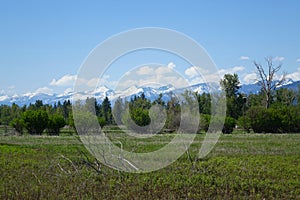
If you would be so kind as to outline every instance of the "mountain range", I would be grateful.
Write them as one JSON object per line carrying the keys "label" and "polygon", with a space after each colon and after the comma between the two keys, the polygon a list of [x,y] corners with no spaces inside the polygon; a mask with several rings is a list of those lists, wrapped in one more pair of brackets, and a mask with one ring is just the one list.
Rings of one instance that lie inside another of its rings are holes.
{"label": "mountain range", "polygon": [[[194,92],[198,92],[199,94],[206,93],[210,93],[210,88],[217,87],[217,84],[200,83],[184,88],[176,89],[171,85],[167,85],[160,87],[156,88],[152,87],[142,87],[132,86],[123,91],[115,91],[105,86],[98,87],[93,91],[82,93],[81,95],[88,97],[94,96],[97,100],[101,101],[106,97],[113,101],[119,97],[123,97],[130,98],[134,96],[138,96],[144,93],[146,98],[150,99],[152,101],[156,99],[160,94],[167,94],[172,91],[176,91],[181,93],[188,89]],[[31,103],[35,103],[36,100],[42,100],[46,104],[53,104],[58,101],[71,100],[72,102],[72,97],[75,93],[71,91],[63,94],[48,94],[39,92],[37,93],[28,93],[21,95],[14,95],[10,96],[6,94],[0,94],[0,104],[10,105],[14,103],[18,105],[28,105]],[[249,94],[255,94],[259,93],[260,89],[260,85],[257,83],[250,84],[243,84],[239,90],[240,93]],[[300,81],[295,81],[288,79],[279,87],[297,90],[299,85],[300,85]],[[168,96],[163,95],[163,100],[167,100]],[[215,89],[220,90],[220,87]]]}

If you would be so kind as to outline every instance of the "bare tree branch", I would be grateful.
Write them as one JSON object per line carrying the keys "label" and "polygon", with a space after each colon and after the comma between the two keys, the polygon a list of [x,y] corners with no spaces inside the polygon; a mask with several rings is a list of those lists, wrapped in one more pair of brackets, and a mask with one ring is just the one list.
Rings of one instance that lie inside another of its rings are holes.
{"label": "bare tree branch", "polygon": [[[265,70],[263,66],[255,61],[254,60],[254,64],[256,68],[260,79],[259,84],[261,87],[261,88],[265,95],[266,103],[266,108],[269,108],[272,98],[272,92],[284,82],[285,78],[285,74],[277,81],[274,80],[275,78],[276,73],[281,69],[282,65],[281,62],[279,65],[275,66],[274,67],[273,59],[272,57],[268,57],[264,59],[267,63],[267,69],[265,72]],[[267,70],[268,74],[266,74],[266,72]]]}

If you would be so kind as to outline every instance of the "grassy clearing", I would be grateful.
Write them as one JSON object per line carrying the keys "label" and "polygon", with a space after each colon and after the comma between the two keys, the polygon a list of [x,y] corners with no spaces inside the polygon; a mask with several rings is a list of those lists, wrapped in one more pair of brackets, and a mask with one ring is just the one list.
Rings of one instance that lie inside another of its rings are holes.
{"label": "grassy clearing", "polygon": [[[232,135],[222,135],[214,149],[208,157],[191,163],[186,154],[171,165],[161,170],[145,174],[131,174],[119,172],[102,165],[96,165],[93,158],[89,155],[78,139],[73,136],[50,137],[46,136],[0,136],[0,199],[135,199],[264,199],[300,199],[300,134],[277,134],[273,135],[267,134],[234,134]],[[133,140],[120,134],[113,133],[109,136],[116,141],[122,141],[129,150],[137,145],[138,151],[151,151],[158,148],[172,139],[174,135],[158,135],[152,138]],[[192,158],[195,160],[204,135],[199,134],[189,150]]]}

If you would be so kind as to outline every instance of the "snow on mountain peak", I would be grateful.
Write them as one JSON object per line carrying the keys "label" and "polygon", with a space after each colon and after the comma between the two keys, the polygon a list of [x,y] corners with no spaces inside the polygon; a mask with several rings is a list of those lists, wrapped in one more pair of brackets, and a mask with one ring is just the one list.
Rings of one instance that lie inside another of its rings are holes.
{"label": "snow on mountain peak", "polygon": [[5,101],[10,98],[9,97],[8,95],[2,95],[4,96],[0,96],[0,102]]}
{"label": "snow on mountain peak", "polygon": [[282,85],[287,85],[295,83],[294,82],[291,78],[287,78],[283,81]]}
{"label": "snow on mountain peak", "polygon": [[[100,101],[107,97],[113,101],[119,97],[129,99],[133,97],[134,95],[138,96],[144,93],[146,97],[152,101],[156,99],[161,94],[165,95],[166,100],[169,93],[176,90],[178,92],[183,92],[186,90],[190,90],[194,92],[198,92],[199,94],[206,93],[210,93],[212,88],[219,90],[219,88],[215,88],[213,84],[200,83],[188,87],[182,88],[176,88],[171,84],[163,86],[155,87],[146,86],[144,87],[140,87],[133,85],[124,90],[118,90],[114,91],[106,86],[101,86],[97,88],[93,91],[87,91],[82,94],[84,96],[89,97],[93,96]],[[34,92],[29,92],[22,95],[11,95],[4,93],[0,95],[0,104],[5,104],[10,105],[14,103],[21,105],[33,103],[37,100],[41,100],[45,103],[53,104],[58,101],[71,100],[75,92],[70,88],[66,90],[60,94],[56,94],[51,91],[44,88],[44,90],[37,90]],[[260,86],[256,83],[251,84],[243,84],[239,91],[242,93],[248,94],[252,93],[257,94],[260,90]],[[293,89],[298,88],[300,81],[296,82],[295,83],[292,79],[288,79],[283,83],[283,87]]]}

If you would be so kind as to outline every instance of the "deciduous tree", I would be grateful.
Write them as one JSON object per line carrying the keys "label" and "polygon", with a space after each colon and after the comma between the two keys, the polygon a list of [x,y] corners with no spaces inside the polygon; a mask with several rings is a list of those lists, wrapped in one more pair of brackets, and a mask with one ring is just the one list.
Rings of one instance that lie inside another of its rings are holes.
{"label": "deciduous tree", "polygon": [[223,90],[225,91],[226,95],[227,112],[227,116],[231,117],[235,119],[239,119],[237,118],[242,115],[243,102],[243,98],[241,94],[238,91],[240,87],[240,82],[237,74],[225,74],[223,78],[220,82],[220,84]]}
{"label": "deciduous tree", "polygon": [[281,85],[285,79],[285,74],[282,75],[280,79],[276,81],[274,80],[275,78],[276,73],[281,69],[282,65],[283,64],[278,64],[276,67],[274,64],[272,57],[265,58],[267,65],[265,69],[261,64],[254,61],[254,64],[257,70],[259,77],[259,83],[261,87],[261,89],[265,97],[265,107],[268,108],[270,107],[272,99],[273,93],[277,87]]}
{"label": "deciduous tree", "polygon": [[48,124],[48,115],[46,111],[42,110],[28,110],[24,112],[22,116],[22,120],[24,121],[24,126],[30,134],[41,135],[47,126]]}

